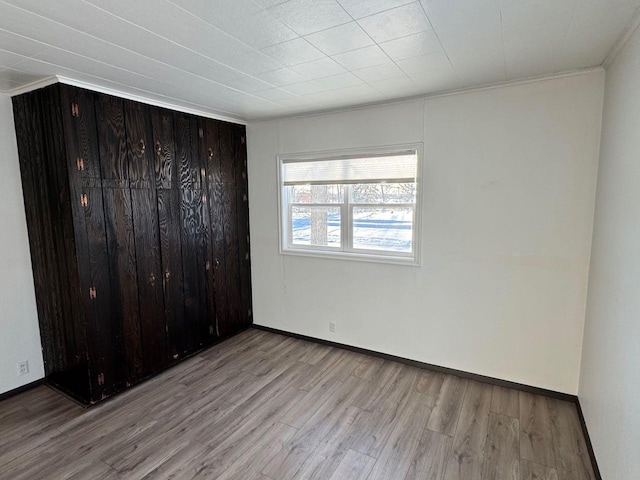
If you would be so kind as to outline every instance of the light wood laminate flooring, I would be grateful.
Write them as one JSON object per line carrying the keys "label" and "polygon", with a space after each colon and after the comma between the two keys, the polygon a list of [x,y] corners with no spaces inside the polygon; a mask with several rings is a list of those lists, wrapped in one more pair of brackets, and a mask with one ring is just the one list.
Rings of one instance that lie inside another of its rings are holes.
{"label": "light wood laminate flooring", "polygon": [[186,479],[289,480],[312,479],[339,480],[503,480],[588,480],[594,477],[575,404],[465,379],[254,329],[250,329],[185,361],[166,372],[87,411],[45,385],[0,402],[0,479],[63,479]]}

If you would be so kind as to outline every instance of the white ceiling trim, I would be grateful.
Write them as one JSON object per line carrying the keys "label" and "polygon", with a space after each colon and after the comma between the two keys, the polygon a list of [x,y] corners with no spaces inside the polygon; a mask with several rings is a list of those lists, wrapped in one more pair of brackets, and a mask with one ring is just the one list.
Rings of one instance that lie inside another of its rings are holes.
{"label": "white ceiling trim", "polygon": [[590,67],[552,74],[494,83],[474,87],[470,87],[423,95],[409,97],[379,102],[375,102],[331,109],[288,115],[276,116],[247,121],[245,124],[256,124],[269,121],[283,119],[311,117],[332,113],[336,113],[361,110],[386,105],[400,104],[419,100],[423,100],[464,94],[526,84],[582,75],[606,71],[603,66]]}
{"label": "white ceiling trim", "polygon": [[12,97],[48,86],[58,82],[58,78],[54,76],[41,79],[36,81],[28,84],[1,92]]}
{"label": "white ceiling trim", "polygon": [[169,109],[181,112],[243,125],[247,124],[246,120],[236,117],[211,112],[187,107],[176,103],[167,102],[106,87],[96,84],[78,80],[63,76],[53,76],[34,82],[33,83],[4,92],[11,97],[19,95],[51,85],[55,83],[60,83],[114,96],[155,106]]}
{"label": "white ceiling trim", "polygon": [[628,42],[635,32],[640,26],[640,7],[635,13],[629,25],[620,36],[609,52],[602,65],[606,69],[608,69]]}
{"label": "white ceiling trim", "polygon": [[169,109],[181,112],[224,121],[243,125],[247,124],[246,120],[240,118],[187,107],[176,103],[167,102],[110,88],[99,85],[77,80],[59,75],[56,79],[61,83],[114,96],[155,106]]}

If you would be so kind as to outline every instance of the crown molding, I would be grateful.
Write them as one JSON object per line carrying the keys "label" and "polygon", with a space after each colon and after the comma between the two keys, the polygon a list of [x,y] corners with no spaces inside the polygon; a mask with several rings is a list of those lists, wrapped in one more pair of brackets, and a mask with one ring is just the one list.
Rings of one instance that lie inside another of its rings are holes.
{"label": "crown molding", "polygon": [[640,25],[640,8],[638,8],[632,17],[631,21],[627,27],[618,38],[602,64],[605,69],[608,69],[614,62],[619,54],[624,48]]}
{"label": "crown molding", "polygon": [[184,106],[179,103],[174,103],[127,92],[63,76],[53,76],[4,92],[8,95],[13,97],[57,83],[61,83],[101,93],[172,110],[204,117],[228,122],[238,124],[246,125],[246,120],[215,111]]}

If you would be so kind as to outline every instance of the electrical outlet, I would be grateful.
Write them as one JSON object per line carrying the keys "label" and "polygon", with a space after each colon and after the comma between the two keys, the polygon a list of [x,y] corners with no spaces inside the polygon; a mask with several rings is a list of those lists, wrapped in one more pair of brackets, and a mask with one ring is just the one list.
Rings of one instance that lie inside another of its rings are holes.
{"label": "electrical outlet", "polygon": [[18,376],[22,376],[28,374],[29,372],[29,368],[28,361],[26,360],[24,361],[18,362],[17,367],[18,365]]}
{"label": "electrical outlet", "polygon": [[336,326],[335,322],[330,322],[329,325],[329,330],[331,333],[335,333],[336,331]]}

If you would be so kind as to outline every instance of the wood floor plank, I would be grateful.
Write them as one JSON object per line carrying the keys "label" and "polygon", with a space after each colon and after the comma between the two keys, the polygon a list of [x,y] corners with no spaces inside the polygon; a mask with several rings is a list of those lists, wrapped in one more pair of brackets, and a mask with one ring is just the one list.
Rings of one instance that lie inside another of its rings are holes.
{"label": "wood floor plank", "polygon": [[593,471],[588,451],[581,427],[580,422],[575,404],[568,402],[549,398],[547,401],[550,413],[553,440],[556,454],[556,468],[560,478],[570,480],[595,480],[595,475]]}
{"label": "wood floor plank", "polygon": [[271,461],[261,473],[279,480],[291,480],[300,472],[305,463],[325,439],[333,435],[336,429],[340,427],[342,420],[351,406],[351,401],[362,386],[361,382],[350,381],[337,390],[335,395],[322,404],[311,418],[306,422],[302,428]]}
{"label": "wood floor plank", "polygon": [[519,393],[520,415],[520,426],[521,430],[520,439],[520,454],[521,458],[550,467],[556,468],[556,455],[554,449],[550,418],[546,398],[521,391]]}
{"label": "wood floor plank", "polygon": [[518,479],[514,459],[519,455],[519,473],[522,480],[581,480],[593,478],[575,405],[475,382],[390,361],[258,330],[248,330],[172,367],[168,371],[89,409],[84,409],[44,385],[0,402],[0,480],[94,479],[99,480],[216,478],[220,480],[384,480]]}
{"label": "wood floor plank", "polygon": [[447,435],[436,432],[426,429],[421,438],[405,480],[422,480],[426,479],[435,480],[440,480],[444,478],[445,470],[453,442],[453,438]]}
{"label": "wood floor plank", "polygon": [[559,480],[557,470],[553,468],[532,462],[527,460],[521,459],[520,465],[521,475],[521,480]]}
{"label": "wood floor plank", "polygon": [[518,391],[496,385],[493,387],[491,411],[499,414],[519,419],[520,418],[519,411],[519,398]]}
{"label": "wood floor plank", "polygon": [[486,449],[482,478],[484,480],[521,480],[520,469],[519,438],[520,428],[518,419],[508,416],[502,415],[492,412],[489,417],[489,426]]}
{"label": "wood floor plank", "polygon": [[411,466],[414,456],[432,410],[425,404],[424,396],[416,392],[409,392],[408,400],[401,412],[391,431],[368,479],[373,480],[379,480],[404,479]]}
{"label": "wood floor plank", "polygon": [[[373,410],[366,425],[361,425],[361,431],[359,437],[352,443],[352,448],[371,457],[378,458],[385,447],[397,421],[401,416],[412,396],[414,386],[417,379],[417,372],[412,368],[402,368],[397,376],[388,385],[388,389],[379,405]],[[430,408],[425,404],[426,408],[431,412]]]}
{"label": "wood floor plank", "polygon": [[444,479],[449,480],[469,480],[481,478],[483,466],[486,441],[488,430],[488,423],[491,403],[492,389],[490,385],[469,380],[465,393],[464,398],[455,432],[452,449],[448,462]]}
{"label": "wood floor plank", "polygon": [[459,377],[447,375],[444,379],[440,390],[436,399],[432,414],[426,427],[431,430],[453,436],[455,432],[456,427],[468,381]]}
{"label": "wood floor plank", "polygon": [[360,453],[353,450],[349,450],[342,461],[329,479],[330,480],[366,480],[377,459],[373,458]]}
{"label": "wood floor plank", "polygon": [[415,389],[420,393],[424,394],[428,399],[430,408],[435,407],[435,402],[440,391],[445,378],[445,375],[441,373],[427,370],[422,370],[419,374]]}

